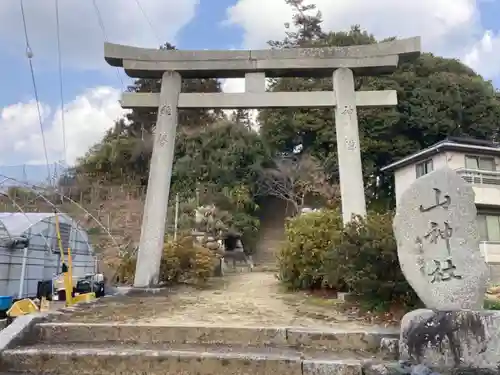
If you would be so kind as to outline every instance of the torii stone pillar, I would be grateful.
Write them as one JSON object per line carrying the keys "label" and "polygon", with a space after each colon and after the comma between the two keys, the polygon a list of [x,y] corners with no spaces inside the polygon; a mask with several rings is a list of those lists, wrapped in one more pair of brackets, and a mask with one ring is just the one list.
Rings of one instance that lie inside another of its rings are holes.
{"label": "torii stone pillar", "polygon": [[349,222],[353,215],[357,215],[366,216],[366,207],[363,177],[358,123],[356,105],[356,97],[354,89],[354,76],[352,70],[345,68],[341,68],[334,71],[333,76],[333,90],[337,104],[335,108],[335,120],[340,184],[343,220],[344,224]]}
{"label": "torii stone pillar", "polygon": [[145,206],[141,229],[140,243],[134,280],[134,285],[142,287],[157,284],[158,282],[160,265],[165,234],[165,228],[174,155],[178,113],[178,103],[182,81],[180,73],[172,71],[165,71],[162,76],[160,98],[161,104],[158,111],[150,169]]}
{"label": "torii stone pillar", "polygon": [[[342,202],[343,221],[347,224],[353,214],[365,216],[366,210],[356,106],[393,106],[397,104],[397,96],[395,90],[354,92],[354,75],[373,75],[391,73],[397,68],[398,63],[416,58],[420,53],[420,37],[362,46],[301,49],[234,51],[190,51],[145,49],[105,43],[105,57],[110,66],[123,67],[130,77],[162,79],[161,93],[124,93],[121,104],[125,108],[147,108],[159,110],[139,247],[134,286],[147,287],[157,284],[163,245],[169,192],[173,160],[178,108],[229,109],[248,109],[298,107],[318,108],[335,107],[335,116]],[[265,92],[265,77],[300,77],[333,78],[333,90],[321,92]],[[180,93],[181,78],[246,78],[246,93]]]}

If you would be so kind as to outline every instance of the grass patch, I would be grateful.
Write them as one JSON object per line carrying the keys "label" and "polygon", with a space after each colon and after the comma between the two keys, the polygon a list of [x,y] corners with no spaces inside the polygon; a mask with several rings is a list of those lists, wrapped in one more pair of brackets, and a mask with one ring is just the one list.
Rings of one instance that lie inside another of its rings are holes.
{"label": "grass patch", "polygon": [[487,310],[500,310],[500,300],[488,298],[486,298],[484,302],[484,308]]}

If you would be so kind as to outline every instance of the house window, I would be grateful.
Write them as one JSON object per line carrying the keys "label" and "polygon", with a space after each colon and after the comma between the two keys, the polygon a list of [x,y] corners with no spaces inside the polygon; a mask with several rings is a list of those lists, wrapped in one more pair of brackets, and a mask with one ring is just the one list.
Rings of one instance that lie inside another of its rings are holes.
{"label": "house window", "polygon": [[477,216],[477,218],[480,240],[483,241],[500,242],[500,215],[483,215],[481,214]]}
{"label": "house window", "polygon": [[481,170],[491,171],[495,171],[495,161],[493,157],[489,157],[475,156],[466,155],[465,158],[465,163],[466,169]]}
{"label": "house window", "polygon": [[418,178],[433,171],[433,163],[432,159],[430,159],[423,162],[416,164],[416,177]]}

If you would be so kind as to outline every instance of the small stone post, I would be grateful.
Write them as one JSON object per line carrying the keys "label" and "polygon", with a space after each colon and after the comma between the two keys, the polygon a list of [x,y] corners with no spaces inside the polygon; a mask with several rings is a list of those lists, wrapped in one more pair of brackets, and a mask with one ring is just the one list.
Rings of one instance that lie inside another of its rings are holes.
{"label": "small stone post", "polygon": [[341,195],[343,223],[345,224],[351,221],[352,215],[357,215],[366,216],[366,207],[362,169],[358,123],[356,107],[356,98],[353,71],[347,68],[339,68],[334,71],[333,76],[333,89],[336,101],[335,114],[335,120],[338,154],[339,174]]}
{"label": "small stone post", "polygon": [[158,283],[159,271],[163,248],[170,186],[174,156],[178,111],[178,101],[181,88],[182,78],[178,72],[166,71],[162,77],[160,103],[154,137],[154,142],[143,219],[134,282],[134,287],[149,287]]}

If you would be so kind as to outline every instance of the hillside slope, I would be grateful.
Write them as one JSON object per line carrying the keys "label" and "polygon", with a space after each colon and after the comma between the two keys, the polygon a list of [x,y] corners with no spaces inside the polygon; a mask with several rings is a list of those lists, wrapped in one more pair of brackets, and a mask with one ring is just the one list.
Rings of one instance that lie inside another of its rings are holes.
{"label": "hillside slope", "polygon": [[71,198],[64,198],[61,204],[61,196],[39,195],[29,192],[10,191],[8,196],[0,196],[0,212],[54,212],[55,207],[60,212],[64,212],[79,222],[82,227],[87,231],[91,243],[99,260],[99,268],[108,278],[112,277],[119,266],[123,255],[137,247],[140,238],[141,222],[144,203],[144,189],[120,187],[101,187],[93,190],[90,194],[75,196],[71,193]]}

